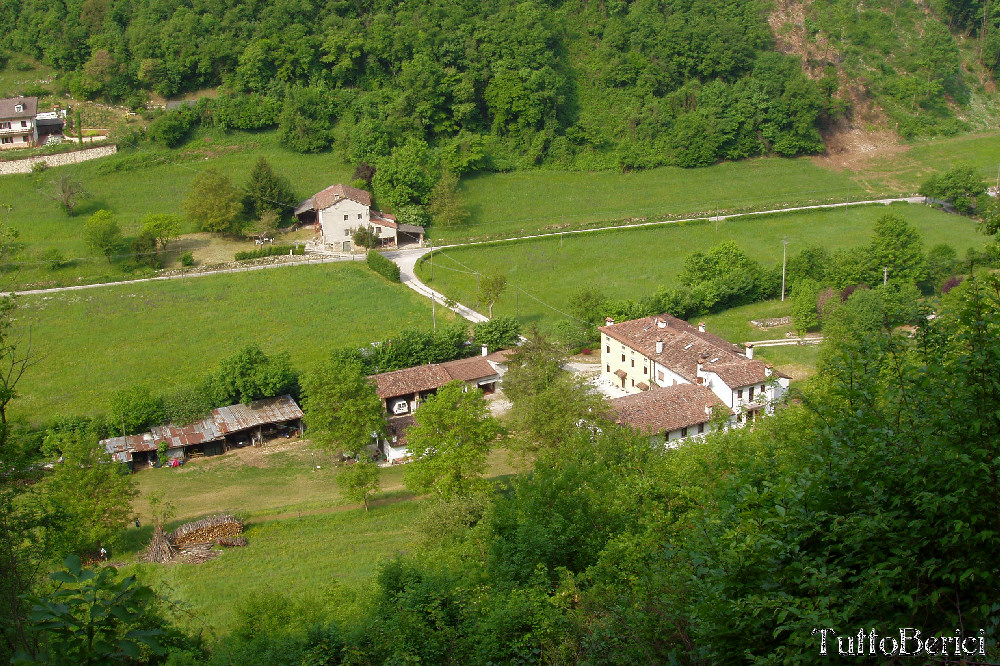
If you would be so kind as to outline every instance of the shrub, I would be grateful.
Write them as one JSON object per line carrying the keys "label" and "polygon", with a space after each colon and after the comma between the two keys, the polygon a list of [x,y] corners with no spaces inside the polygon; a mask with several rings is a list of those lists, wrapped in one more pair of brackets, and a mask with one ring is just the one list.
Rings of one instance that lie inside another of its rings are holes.
{"label": "shrub", "polygon": [[367,254],[366,263],[372,270],[389,280],[395,282],[400,282],[400,269],[396,264],[377,251],[369,251]]}
{"label": "shrub", "polygon": [[34,162],[31,166],[31,172],[34,174],[43,173],[48,167],[47,161],[41,160],[37,162]]}
{"label": "shrub", "polygon": [[305,251],[304,246],[298,245],[289,245],[275,245],[263,246],[258,249],[238,252],[235,255],[235,261],[241,261],[248,260],[271,256],[291,254],[298,255],[304,255]]}
{"label": "shrub", "polygon": [[195,262],[192,252],[189,251],[182,254],[180,259],[182,266],[187,267],[194,266]]}

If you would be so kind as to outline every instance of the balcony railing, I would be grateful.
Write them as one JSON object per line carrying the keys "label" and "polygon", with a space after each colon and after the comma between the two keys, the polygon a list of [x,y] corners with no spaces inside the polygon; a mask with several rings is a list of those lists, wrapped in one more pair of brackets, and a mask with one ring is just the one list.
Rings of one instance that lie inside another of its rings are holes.
{"label": "balcony railing", "polygon": [[0,135],[33,134],[33,128],[29,126],[30,127],[21,127],[18,125],[7,128],[0,128]]}

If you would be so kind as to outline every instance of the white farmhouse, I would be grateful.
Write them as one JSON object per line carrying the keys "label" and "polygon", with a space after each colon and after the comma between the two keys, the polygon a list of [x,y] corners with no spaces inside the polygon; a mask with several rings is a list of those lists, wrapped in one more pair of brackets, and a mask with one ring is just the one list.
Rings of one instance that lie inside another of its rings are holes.
{"label": "white farmhouse", "polygon": [[[691,417],[708,414],[715,403],[704,390],[693,392],[686,389],[674,397],[663,393],[676,386],[696,385],[709,390],[720,406],[730,409],[738,426],[753,421],[759,414],[773,412],[773,405],[784,396],[789,386],[789,377],[775,370],[769,365],[752,358],[752,350],[746,350],[706,331],[703,323],[696,327],[666,313],[656,316],[616,323],[609,319],[606,326],[600,327],[602,372],[606,379],[630,394],[649,392],[651,397],[631,400],[639,404],[658,404],[667,409],[682,397]],[[702,433],[708,417],[678,425],[676,437]],[[654,420],[647,416],[635,426],[649,427]],[[693,400],[698,400],[698,409],[689,410]],[[698,432],[688,432],[692,426]]]}
{"label": "white farmhouse", "polygon": [[409,243],[423,243],[424,229],[418,226],[398,223],[394,215],[383,213],[373,208],[371,194],[367,191],[337,183],[325,189],[299,204],[295,211],[296,216],[302,224],[313,224],[321,234],[323,243],[339,251],[351,251],[353,244],[352,236],[360,227],[368,227],[379,237],[381,246],[396,246]]}
{"label": "white farmhouse", "polygon": [[12,98],[0,99],[0,149],[26,148],[37,144],[38,137],[35,119],[37,108],[37,97],[16,97]]}

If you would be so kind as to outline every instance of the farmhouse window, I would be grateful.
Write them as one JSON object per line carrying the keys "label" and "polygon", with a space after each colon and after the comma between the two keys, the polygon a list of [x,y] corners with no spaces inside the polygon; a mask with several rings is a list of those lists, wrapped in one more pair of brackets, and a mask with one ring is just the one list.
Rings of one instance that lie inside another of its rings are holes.
{"label": "farmhouse window", "polygon": [[697,433],[699,434],[703,434],[704,432],[704,424],[702,423],[700,424],[698,424],[698,428]]}
{"label": "farmhouse window", "polygon": [[381,227],[376,226],[375,229],[375,235],[381,235]]}
{"label": "farmhouse window", "polygon": [[631,367],[635,367],[635,363],[633,358],[631,361]]}
{"label": "farmhouse window", "polygon": [[609,353],[610,353],[610,345],[607,345],[606,348],[606,352]]}
{"label": "farmhouse window", "polygon": [[738,399],[742,399],[743,395],[743,391],[742,389],[738,389],[737,392],[737,397]]}
{"label": "farmhouse window", "polygon": [[348,228],[346,229],[345,230],[345,236],[350,236],[351,234],[351,232],[349,228]]}
{"label": "farmhouse window", "polygon": [[13,139],[10,137],[2,137],[2,139],[0,139],[0,143],[1,142],[5,144],[13,143]]}
{"label": "farmhouse window", "polygon": [[28,123],[26,120],[22,120],[21,122],[21,126],[22,128],[26,128],[28,127]]}
{"label": "farmhouse window", "polygon": [[4,122],[0,122],[0,129],[9,129],[11,128],[11,124],[8,120]]}
{"label": "farmhouse window", "polygon": [[648,368],[644,366],[643,369],[643,374],[646,375],[648,371]]}
{"label": "farmhouse window", "polygon": [[633,378],[631,381],[631,386],[633,387],[635,386],[635,382]]}
{"label": "farmhouse window", "polygon": [[610,373],[610,365],[608,364],[606,364],[606,372]]}
{"label": "farmhouse window", "polygon": [[760,391],[763,392],[765,391],[765,386],[763,383],[760,387]]}
{"label": "farmhouse window", "polygon": [[362,219],[362,213],[358,213],[357,215],[357,219]]}
{"label": "farmhouse window", "polygon": [[688,429],[689,428],[685,427],[681,429],[681,437],[687,437],[688,433]]}
{"label": "farmhouse window", "polygon": [[344,214],[344,221],[347,221],[349,219],[349,215],[348,214]]}
{"label": "farmhouse window", "polygon": [[751,386],[750,388],[749,386],[749,400],[753,400],[754,396],[755,387]]}
{"label": "farmhouse window", "polygon": [[625,356],[624,352],[622,355],[621,353],[621,362],[623,362],[624,363],[626,359]]}

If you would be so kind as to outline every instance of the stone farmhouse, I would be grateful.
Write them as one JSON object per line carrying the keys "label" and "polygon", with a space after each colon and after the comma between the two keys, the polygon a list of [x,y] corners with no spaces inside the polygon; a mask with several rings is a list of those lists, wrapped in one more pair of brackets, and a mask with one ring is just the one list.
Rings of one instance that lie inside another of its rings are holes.
{"label": "stone farmhouse", "polygon": [[405,459],[411,456],[406,446],[406,431],[413,423],[413,414],[422,403],[440,388],[452,381],[463,381],[471,387],[479,388],[487,395],[493,394],[499,387],[505,370],[505,362],[509,352],[504,350],[490,354],[484,345],[482,355],[438,364],[430,364],[377,374],[368,378],[375,383],[377,393],[385,405],[389,435],[387,439],[377,442],[376,450],[391,464]]}
{"label": "stone farmhouse", "polygon": [[372,207],[372,198],[370,192],[341,184],[337,184],[326,188],[299,204],[294,214],[302,224],[312,224],[321,234],[323,244],[329,246],[338,251],[351,252],[353,245],[352,234],[361,227],[370,227],[379,238],[381,246],[397,246],[423,242],[424,227],[399,223],[393,215],[380,212]]}
{"label": "stone farmhouse", "polygon": [[696,327],[668,314],[616,323],[610,318],[601,329],[601,370],[603,378],[630,395],[610,401],[620,422],[664,438],[667,443],[711,431],[712,423],[739,426],[753,422],[759,415],[773,412],[774,404],[783,398],[789,386],[789,376],[773,370],[771,366],[753,358],[752,348],[746,350],[706,331],[703,323]]}

